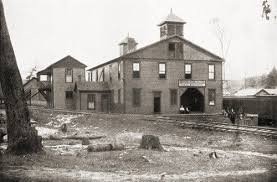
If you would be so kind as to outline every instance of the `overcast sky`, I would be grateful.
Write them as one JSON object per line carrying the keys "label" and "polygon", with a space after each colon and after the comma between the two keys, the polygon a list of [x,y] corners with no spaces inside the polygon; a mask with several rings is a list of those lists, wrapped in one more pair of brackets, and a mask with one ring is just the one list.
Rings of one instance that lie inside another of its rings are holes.
{"label": "overcast sky", "polygon": [[3,0],[9,30],[20,71],[25,76],[35,65],[41,70],[69,54],[86,64],[89,68],[119,56],[119,50],[118,43],[128,35],[135,38],[138,43],[138,48],[159,40],[159,29],[157,25],[163,18],[169,14],[171,7],[174,13],[188,23],[184,25],[184,37],[204,48],[221,56],[219,43],[216,38],[211,20],[217,18],[224,27],[226,34],[231,40],[229,51],[226,60],[226,79],[240,79],[246,76],[260,75],[271,70],[273,66],[277,66],[277,19],[273,19],[277,14],[277,0],[268,0],[272,8],[272,15],[269,22],[262,18],[262,0],[167,0]]}

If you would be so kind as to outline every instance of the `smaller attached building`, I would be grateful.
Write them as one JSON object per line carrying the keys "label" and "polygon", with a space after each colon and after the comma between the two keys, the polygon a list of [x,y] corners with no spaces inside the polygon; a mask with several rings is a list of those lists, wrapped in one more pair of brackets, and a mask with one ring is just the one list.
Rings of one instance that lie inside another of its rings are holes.
{"label": "smaller attached building", "polygon": [[85,82],[85,71],[86,65],[80,62],[71,56],[67,56],[62,59],[52,64],[45,69],[37,73],[37,77],[38,77],[40,82],[44,85],[40,88],[48,97],[47,101],[49,102],[50,107],[57,109],[63,109],[76,110],[76,105],[75,100],[76,100],[74,92],[75,84],[77,82]]}
{"label": "smaller attached building", "polygon": [[75,101],[77,110],[88,110],[92,112],[111,112],[112,108],[111,96],[111,92],[106,82],[93,83],[89,82],[76,82],[74,92],[76,100]]}

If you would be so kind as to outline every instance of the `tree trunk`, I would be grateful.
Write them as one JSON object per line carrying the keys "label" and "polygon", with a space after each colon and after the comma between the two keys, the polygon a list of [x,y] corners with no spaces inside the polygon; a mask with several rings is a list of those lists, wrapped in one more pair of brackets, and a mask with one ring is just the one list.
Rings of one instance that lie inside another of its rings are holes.
{"label": "tree trunk", "polygon": [[0,0],[0,81],[2,88],[3,94],[6,98],[5,105],[6,106],[7,120],[8,147],[7,151],[11,153],[18,154],[30,153],[37,152],[42,150],[41,137],[37,136],[37,131],[31,127],[30,120],[30,116],[25,97],[24,92],[22,81],[17,65],[15,56],[11,42],[5,18],[2,0]]}

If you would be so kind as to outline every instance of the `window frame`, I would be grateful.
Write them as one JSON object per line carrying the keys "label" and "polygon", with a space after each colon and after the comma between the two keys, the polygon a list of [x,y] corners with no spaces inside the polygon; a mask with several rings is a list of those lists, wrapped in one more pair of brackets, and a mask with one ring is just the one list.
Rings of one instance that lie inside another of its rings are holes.
{"label": "window frame", "polygon": [[[96,110],[96,94],[87,94],[87,110]],[[89,96],[92,96],[94,105],[94,108],[90,108],[89,105],[90,101]]]}
{"label": "window frame", "polygon": [[[140,78],[140,74],[141,66],[140,62],[133,62],[132,65],[132,75],[134,79],[139,79]],[[139,70],[137,71],[134,70],[134,65],[137,64],[138,64],[139,68],[138,66]]]}
{"label": "window frame", "polygon": [[[216,89],[208,89],[208,102],[209,106],[216,106]],[[211,100],[212,98],[210,97],[213,97],[212,95],[210,95],[213,91],[214,95],[214,99],[215,100]],[[213,103],[210,102],[214,101],[213,102]]]}
{"label": "window frame", "polygon": [[[192,79],[192,64],[190,63],[185,63],[184,68],[184,78],[190,80],[188,79]],[[189,65],[190,67],[190,74],[187,74],[186,65]],[[185,76],[187,75],[191,75],[189,77]]]}
{"label": "window frame", "polygon": [[[215,64],[208,64],[208,79],[211,80],[215,80],[215,75],[216,77],[215,72]],[[213,72],[210,72],[210,66],[213,66]],[[210,78],[210,74],[213,74],[213,78]]]}
{"label": "window frame", "polygon": [[[73,83],[73,68],[65,68],[65,83]],[[69,81],[67,80],[67,76],[71,76],[71,81]],[[66,74],[68,73],[68,69],[69,71],[70,69],[71,75]]]}
{"label": "window frame", "polygon": [[[159,62],[158,65],[158,71],[159,79],[166,79],[167,77],[167,64],[164,62]],[[160,66],[160,65],[164,65],[164,70],[165,68],[164,73],[165,74],[161,73]],[[163,74],[164,76],[165,77],[162,76]]]}
{"label": "window frame", "polygon": [[132,95],[132,103],[133,107],[140,107],[141,105],[141,88],[133,88]]}

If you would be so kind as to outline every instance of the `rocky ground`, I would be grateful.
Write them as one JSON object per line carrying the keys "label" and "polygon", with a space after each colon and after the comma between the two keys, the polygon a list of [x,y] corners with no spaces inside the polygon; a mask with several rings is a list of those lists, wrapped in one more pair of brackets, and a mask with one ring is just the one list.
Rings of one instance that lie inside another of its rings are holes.
{"label": "rocky ground", "polygon": [[[12,156],[4,153],[0,159],[0,179],[7,181],[128,181],[277,181],[277,141],[273,139],[237,133],[227,133],[212,131],[189,129],[184,129],[174,124],[152,119],[159,117],[146,115],[94,114],[72,114],[41,110],[32,110],[32,120],[43,139],[44,153],[21,156]],[[143,134],[149,134],[158,136],[165,151],[156,151],[140,149],[139,145]],[[89,138],[90,145],[105,144],[118,144],[126,146],[124,150],[97,152],[87,152],[88,145],[82,145],[82,138]],[[61,125],[66,123],[67,129],[66,133],[60,130]],[[0,148],[6,148],[5,142]],[[210,154],[215,152],[217,157]]]}

